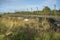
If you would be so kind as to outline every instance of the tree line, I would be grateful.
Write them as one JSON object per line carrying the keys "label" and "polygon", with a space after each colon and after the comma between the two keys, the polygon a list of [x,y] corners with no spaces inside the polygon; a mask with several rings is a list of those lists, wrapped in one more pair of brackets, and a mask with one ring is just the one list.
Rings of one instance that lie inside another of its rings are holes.
{"label": "tree line", "polygon": [[[43,8],[42,12],[41,10],[33,11],[22,11],[14,12],[14,14],[27,15],[56,15],[60,16],[60,9],[58,10],[56,9],[52,10],[47,6],[44,8]],[[6,14],[12,14],[9,12],[7,13],[3,13]],[[19,15],[17,15],[17,16],[18,16]]]}

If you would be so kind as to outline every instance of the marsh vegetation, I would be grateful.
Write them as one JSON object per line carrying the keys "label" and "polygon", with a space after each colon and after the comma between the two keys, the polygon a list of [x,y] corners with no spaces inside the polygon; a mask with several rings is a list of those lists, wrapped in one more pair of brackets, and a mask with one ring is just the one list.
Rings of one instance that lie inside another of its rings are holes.
{"label": "marsh vegetation", "polygon": [[[0,17],[0,40],[60,40],[60,31],[57,30],[60,29],[60,26],[59,27],[57,27],[57,24],[55,24],[55,21],[52,19],[47,20],[45,17],[41,19],[41,18],[31,18],[29,17],[29,18],[25,18],[25,17],[16,17],[16,16],[15,17],[12,17],[8,15],[15,15],[15,14],[19,14],[17,15],[18,16],[18,15],[32,15],[33,16],[33,15],[43,15],[44,16],[44,15],[46,16],[47,15],[49,16],[49,15],[52,15],[53,16],[53,15],[56,15],[59,16],[60,14],[59,14],[60,13],[60,10],[55,10],[56,11],[56,14],[54,14],[54,10],[51,10],[50,8],[46,7],[43,9],[43,11],[33,11],[33,12],[29,12],[27,11],[27,12],[25,12],[23,11],[23,12],[16,12],[14,14],[6,13],[6,14],[1,15],[1,17]],[[44,11],[44,12],[43,11]]]}

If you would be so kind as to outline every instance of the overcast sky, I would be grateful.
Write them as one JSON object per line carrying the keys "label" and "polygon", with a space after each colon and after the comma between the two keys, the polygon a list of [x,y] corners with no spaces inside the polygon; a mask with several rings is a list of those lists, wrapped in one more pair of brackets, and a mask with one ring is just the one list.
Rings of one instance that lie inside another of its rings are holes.
{"label": "overcast sky", "polygon": [[60,9],[60,0],[0,0],[0,12],[10,12],[17,11],[26,10],[28,7],[29,11],[32,7],[34,11],[35,9],[36,11],[36,7],[37,7],[41,10],[45,7],[43,6],[47,6],[51,8],[52,9],[54,9],[54,4],[56,4],[56,8],[59,9]]}

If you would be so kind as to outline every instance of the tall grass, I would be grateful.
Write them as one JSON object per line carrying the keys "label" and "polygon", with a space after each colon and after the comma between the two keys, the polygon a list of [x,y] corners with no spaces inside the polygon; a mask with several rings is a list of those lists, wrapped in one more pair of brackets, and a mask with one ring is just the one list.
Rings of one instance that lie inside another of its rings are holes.
{"label": "tall grass", "polygon": [[[50,26],[47,26],[47,24],[49,25],[48,22],[45,20],[45,21],[43,21],[44,24],[46,22],[47,23],[45,26],[44,25],[42,26],[43,30],[40,29],[40,27],[38,26],[36,24],[39,24],[39,20],[36,20],[36,22],[34,20],[30,22],[30,21],[29,22],[26,22],[26,24],[23,26],[20,25],[20,26],[17,26],[15,27],[14,25],[13,28],[11,28],[9,31],[8,30],[10,28],[10,26],[8,27],[5,26],[4,24],[2,24],[2,21],[0,20],[0,30],[2,30],[2,31],[0,31],[0,40],[60,40],[60,33],[59,32],[55,32],[55,31],[50,30],[48,31],[49,28],[50,28]],[[7,31],[8,31],[8,34]],[[35,23],[37,23],[35,24]],[[26,26],[24,27],[24,26]],[[7,20],[6,21],[7,21]],[[34,21],[34,22],[33,21]]]}

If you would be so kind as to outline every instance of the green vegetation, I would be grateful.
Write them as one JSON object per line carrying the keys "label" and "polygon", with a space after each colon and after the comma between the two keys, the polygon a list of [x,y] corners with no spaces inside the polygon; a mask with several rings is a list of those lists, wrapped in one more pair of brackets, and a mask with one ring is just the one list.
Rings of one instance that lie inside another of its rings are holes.
{"label": "green vegetation", "polygon": [[[42,27],[36,26],[37,27],[33,26],[30,26],[30,24],[25,24],[25,28],[24,26],[15,26],[17,27],[12,26],[14,27],[9,30],[10,27],[5,27],[2,23],[0,19],[0,30],[3,30],[1,31],[0,32],[0,40],[60,40],[60,33],[58,32],[53,31],[55,30],[43,30],[39,29]],[[31,25],[35,25],[37,24],[33,24]],[[44,26],[43,28],[45,28]],[[47,28],[49,28],[48,26]]]}
{"label": "green vegetation", "polygon": [[[39,19],[35,18],[35,19],[30,18],[30,20],[25,22],[24,20],[21,19],[20,20],[16,18],[16,19],[15,18],[11,18],[12,19],[8,18],[9,15],[10,15],[10,13],[5,13],[4,15],[1,15],[1,16],[4,16],[5,18],[0,17],[0,40],[60,40],[60,32],[55,31],[55,30],[51,29],[50,23],[45,20],[44,18],[42,21],[40,21]],[[60,16],[60,10],[51,10],[49,7],[45,7],[42,11],[33,11],[33,12],[28,11],[26,12],[26,11],[22,11],[22,12],[15,12],[15,14],[17,14],[17,17],[20,14],[20,15],[55,15],[54,13],[54,11],[56,11],[56,15]],[[14,15],[13,13],[12,15]],[[40,23],[40,22],[42,22]],[[15,23],[17,23],[15,24]],[[5,15],[5,16],[4,16]],[[6,17],[5,16],[6,16]],[[17,19],[17,20],[16,20]],[[41,24],[42,23],[42,24]]]}
{"label": "green vegetation", "polygon": [[[28,27],[24,28],[23,27],[19,27],[19,28],[12,29],[11,32],[13,32],[8,35],[3,35],[5,34],[1,35],[0,36],[0,40],[8,40],[6,39],[11,40],[60,40],[60,33],[52,31],[40,31],[37,29]],[[38,31],[39,31],[39,32],[38,33]]]}
{"label": "green vegetation", "polygon": [[[60,16],[60,10],[56,10],[57,9],[52,10],[48,7],[46,6],[42,11],[38,10],[39,11],[31,11],[33,12],[29,11],[25,11],[15,12],[15,14],[25,15],[46,15],[44,14],[49,15],[55,15],[54,12],[56,11],[56,15],[57,15]],[[8,14],[8,15],[12,13],[7,12],[9,13],[5,13],[3,14]],[[12,15],[14,15],[13,13]],[[18,16],[19,15],[17,15],[17,16]]]}

